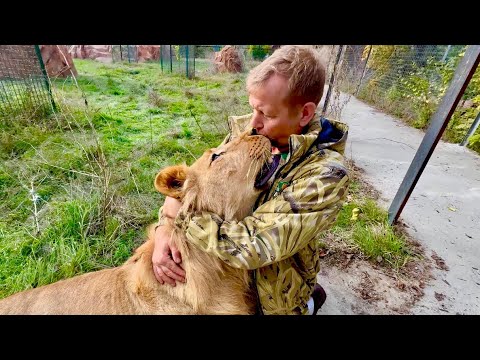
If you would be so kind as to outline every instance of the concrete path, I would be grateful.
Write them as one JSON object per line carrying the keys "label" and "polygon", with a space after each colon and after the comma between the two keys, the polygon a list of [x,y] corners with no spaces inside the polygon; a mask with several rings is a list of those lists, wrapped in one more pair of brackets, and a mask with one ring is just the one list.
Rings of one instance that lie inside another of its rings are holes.
{"label": "concrete path", "polygon": [[[407,203],[400,217],[409,227],[409,233],[425,247],[427,256],[439,257],[444,260],[448,270],[433,269],[434,278],[424,290],[425,296],[411,308],[412,314],[480,314],[480,156],[472,151],[458,145],[439,141],[425,169]],[[341,120],[349,124],[350,128],[346,156],[354,161],[356,165],[364,170],[364,178],[381,193],[380,205],[388,209],[424,136],[424,132],[405,125],[399,120],[383,113],[352,97],[342,112]],[[338,286],[328,299],[328,307],[321,313],[344,314],[354,313],[346,302],[353,300],[350,294],[338,292]],[[444,295],[445,299],[441,301],[437,300]]]}

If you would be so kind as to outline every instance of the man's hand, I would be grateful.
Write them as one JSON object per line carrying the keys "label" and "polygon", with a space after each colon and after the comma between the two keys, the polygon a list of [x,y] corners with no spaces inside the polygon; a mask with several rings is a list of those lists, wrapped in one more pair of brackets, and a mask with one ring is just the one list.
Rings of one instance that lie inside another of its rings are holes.
{"label": "man's hand", "polygon": [[172,286],[176,286],[176,281],[185,282],[185,272],[181,266],[181,254],[170,242],[170,236],[165,229],[165,226],[159,226],[155,232],[155,244],[152,259],[153,268],[156,279],[162,284],[167,283]]}
{"label": "man's hand", "polygon": [[167,196],[165,199],[162,211],[163,215],[172,219],[175,219],[182,204],[181,202],[174,198]]}
{"label": "man's hand", "polygon": [[[162,284],[167,283],[174,287],[177,281],[185,282],[185,272],[180,264],[182,260],[181,255],[174,245],[170,244],[170,234],[167,233],[164,226],[160,226],[155,230],[154,249],[152,256],[152,263],[155,276],[157,280]],[[182,204],[177,199],[167,196],[164,203],[162,211],[163,215],[172,219],[175,218]]]}

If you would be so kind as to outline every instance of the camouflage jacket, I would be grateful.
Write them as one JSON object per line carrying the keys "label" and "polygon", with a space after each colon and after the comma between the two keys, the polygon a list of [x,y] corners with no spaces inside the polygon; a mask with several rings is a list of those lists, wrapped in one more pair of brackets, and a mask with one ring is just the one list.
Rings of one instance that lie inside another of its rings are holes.
{"label": "camouflage jacket", "polygon": [[[308,314],[307,304],[316,282],[316,276],[320,269],[319,262],[319,244],[323,231],[331,227],[337,216],[346,197],[349,178],[343,157],[348,131],[347,124],[321,118],[317,113],[310,123],[306,132],[300,135],[291,135],[289,139],[290,147],[283,166],[279,166],[271,186],[260,195],[254,213],[240,221],[225,221],[214,214],[205,212],[193,216],[180,226],[185,227],[188,240],[208,252],[216,255],[231,266],[252,270],[262,312],[266,314]],[[224,141],[229,140],[249,128],[250,114],[229,118],[231,132]]]}

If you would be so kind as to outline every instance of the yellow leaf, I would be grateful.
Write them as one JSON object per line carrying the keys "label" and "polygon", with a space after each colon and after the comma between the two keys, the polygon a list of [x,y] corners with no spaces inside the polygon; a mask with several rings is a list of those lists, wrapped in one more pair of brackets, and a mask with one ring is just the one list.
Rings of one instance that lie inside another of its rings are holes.
{"label": "yellow leaf", "polygon": [[358,208],[354,208],[352,211],[352,215],[351,220],[354,221],[358,219],[358,214],[360,213],[360,209]]}

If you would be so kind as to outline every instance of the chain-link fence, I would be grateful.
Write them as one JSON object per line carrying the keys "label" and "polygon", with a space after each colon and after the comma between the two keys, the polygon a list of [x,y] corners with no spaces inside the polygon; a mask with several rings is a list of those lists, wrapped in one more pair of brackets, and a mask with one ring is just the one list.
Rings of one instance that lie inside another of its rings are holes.
{"label": "chain-link fence", "polygon": [[[448,87],[459,63],[466,49],[464,45],[340,45],[331,47],[331,54],[328,69],[327,84],[334,78],[324,111],[330,117],[340,117],[344,107],[352,95],[390,114],[397,116],[417,128],[427,128],[429,123]],[[444,140],[456,143],[464,143],[468,131],[470,139],[469,147],[480,152],[480,130],[471,129],[479,115],[480,103],[480,67],[474,75],[466,89],[444,133]]]}
{"label": "chain-link fence", "polygon": [[111,47],[112,57],[112,61],[115,62],[120,62],[124,61],[133,62],[137,62],[138,60],[138,55],[137,46],[135,45],[112,45]]}
{"label": "chain-link fence", "polygon": [[458,45],[347,45],[342,45],[335,49],[336,56],[341,51],[335,74],[334,86],[346,94],[351,94],[388,112],[411,122],[415,126],[423,128],[435,110],[451,79],[457,63],[459,53],[463,51],[466,46]]}
{"label": "chain-link fence", "polygon": [[47,113],[55,108],[49,81],[42,59],[38,45],[0,45],[0,115],[12,117],[23,114],[30,115],[34,114]]}
{"label": "chain-link fence", "polygon": [[[247,72],[258,64],[268,56],[278,47],[274,45],[231,45],[238,53],[241,62],[242,72]],[[196,66],[197,75],[217,73],[218,69],[215,58],[225,46],[223,45],[196,45],[196,54],[195,58]]]}
{"label": "chain-link fence", "polygon": [[[363,79],[359,84],[357,93],[360,98],[378,103],[382,107],[402,117],[413,120],[419,115],[417,110],[424,105],[430,104],[424,115],[429,117],[430,113],[436,108],[451,78],[451,72],[446,68],[442,68],[442,63],[446,64],[449,54],[457,53],[463,49],[458,47],[448,51],[446,46],[424,45],[397,45],[395,46],[369,46],[365,48],[365,53],[370,55],[366,65]],[[428,120],[423,117],[416,122],[424,122]]]}
{"label": "chain-link fence", "polygon": [[[175,73],[184,75],[190,79],[198,75],[216,73],[218,69],[215,63],[215,57],[222,49],[225,45],[160,45],[160,63],[162,71],[168,73]],[[275,50],[277,46],[267,45],[233,45],[240,57],[242,65],[242,71],[247,72]],[[112,60],[115,62],[123,61],[134,62],[138,62],[138,46],[134,45],[112,45]]]}
{"label": "chain-link fence", "polygon": [[196,64],[195,60],[196,46],[194,45],[160,45],[160,60],[161,68],[163,72],[167,72],[176,73],[184,75],[189,78],[193,78],[195,75]]}

